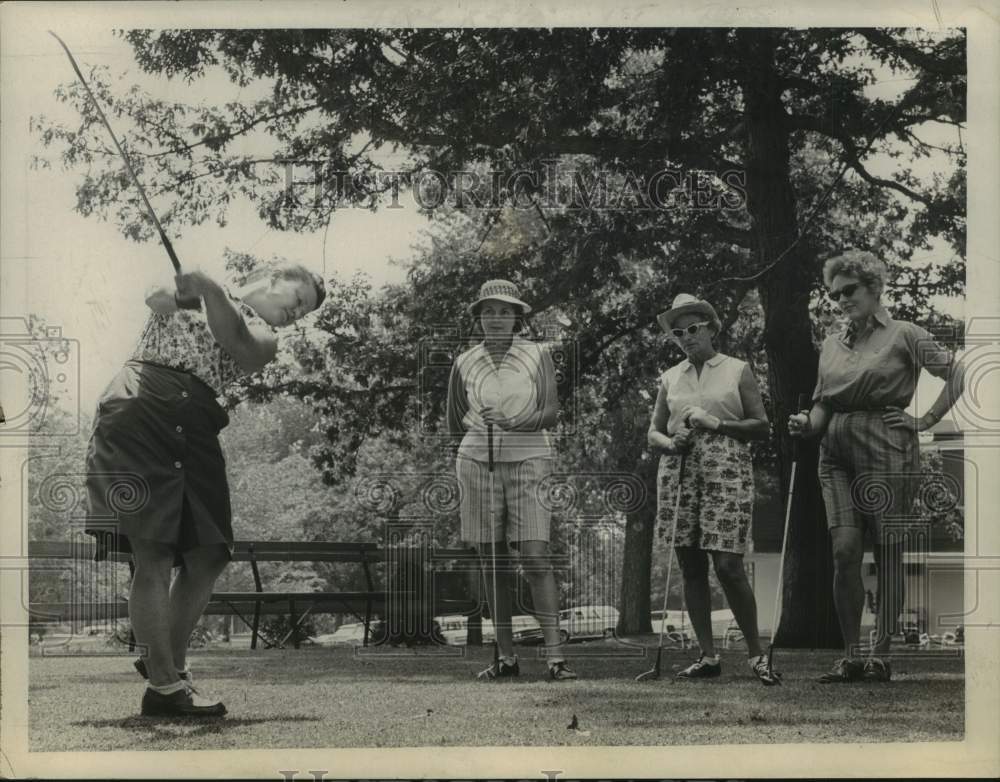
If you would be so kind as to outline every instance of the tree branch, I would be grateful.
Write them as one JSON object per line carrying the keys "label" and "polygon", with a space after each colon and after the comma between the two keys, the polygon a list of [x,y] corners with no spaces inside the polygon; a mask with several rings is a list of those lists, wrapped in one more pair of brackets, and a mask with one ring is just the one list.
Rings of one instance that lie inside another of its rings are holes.
{"label": "tree branch", "polygon": [[963,76],[967,75],[967,66],[964,58],[943,58],[923,51],[917,46],[903,42],[880,29],[860,29],[856,31],[870,43],[873,47],[899,56],[910,65],[934,74],[948,77]]}
{"label": "tree branch", "polygon": [[853,139],[848,135],[836,132],[818,118],[806,115],[789,115],[789,121],[795,128],[818,133],[826,136],[839,142],[844,150],[845,161],[849,167],[856,171],[864,180],[875,186],[893,189],[926,206],[932,205],[932,199],[909,188],[893,180],[889,180],[872,175],[863,165],[858,148]]}
{"label": "tree branch", "polygon": [[[245,123],[240,128],[221,134],[204,137],[201,141],[170,148],[160,152],[144,154],[143,157],[154,158],[187,152],[197,147],[214,143],[223,144],[237,137],[245,134],[258,125],[271,120],[280,119],[306,113],[322,106],[319,102],[280,112],[260,116],[253,120]],[[171,135],[179,139],[174,133],[168,133]],[[155,126],[160,127],[155,123],[149,122]]]}

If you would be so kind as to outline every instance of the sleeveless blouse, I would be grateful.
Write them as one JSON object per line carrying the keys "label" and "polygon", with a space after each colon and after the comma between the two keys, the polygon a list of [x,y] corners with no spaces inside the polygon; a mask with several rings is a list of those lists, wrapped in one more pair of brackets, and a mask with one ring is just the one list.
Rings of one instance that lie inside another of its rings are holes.
{"label": "sleeveless blouse", "polygon": [[717,352],[714,357],[704,362],[700,378],[694,366],[687,358],[661,374],[661,384],[666,392],[670,415],[667,425],[667,435],[674,435],[682,424],[682,411],[689,405],[696,405],[723,420],[742,420],[745,416],[739,386],[746,362]]}

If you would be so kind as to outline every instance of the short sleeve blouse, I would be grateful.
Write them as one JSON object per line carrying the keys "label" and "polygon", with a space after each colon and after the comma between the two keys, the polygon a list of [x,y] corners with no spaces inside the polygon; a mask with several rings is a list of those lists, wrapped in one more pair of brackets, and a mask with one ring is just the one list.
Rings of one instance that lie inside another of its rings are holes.
{"label": "short sleeve blouse", "polygon": [[952,353],[937,342],[932,334],[916,324],[891,318],[884,307],[879,307],[868,325],[857,329],[852,326],[841,333],[828,336],[824,342],[819,360],[818,377],[812,400],[828,404],[837,411],[881,408],[891,406],[906,408],[911,403],[922,368],[941,379],[947,377],[953,358]]}

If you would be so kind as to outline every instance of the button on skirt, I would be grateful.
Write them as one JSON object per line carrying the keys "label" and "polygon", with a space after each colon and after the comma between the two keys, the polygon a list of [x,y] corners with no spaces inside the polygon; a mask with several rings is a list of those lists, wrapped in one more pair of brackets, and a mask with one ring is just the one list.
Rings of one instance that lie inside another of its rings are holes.
{"label": "button on skirt", "polygon": [[225,544],[231,553],[233,540],[230,495],[218,434],[228,423],[228,414],[217,404],[214,391],[191,374],[146,362],[130,361],[120,370],[100,398],[87,453],[86,478],[88,509],[86,531],[98,539],[97,559],[106,558],[109,550],[131,551],[130,540],[136,539],[167,544],[175,548],[179,562],[181,552],[207,545]]}

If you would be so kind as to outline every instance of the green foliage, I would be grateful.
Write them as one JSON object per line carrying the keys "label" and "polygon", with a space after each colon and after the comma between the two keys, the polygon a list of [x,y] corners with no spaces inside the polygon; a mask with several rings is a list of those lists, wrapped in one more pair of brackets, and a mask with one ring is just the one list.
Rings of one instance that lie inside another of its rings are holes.
{"label": "green foliage", "polygon": [[[950,480],[946,471],[944,458],[938,449],[922,449],[920,462],[921,472],[921,489],[915,502],[915,508],[921,519],[943,534],[952,542],[964,540],[964,517],[959,485],[957,479]],[[959,469],[965,467],[960,461]]]}

